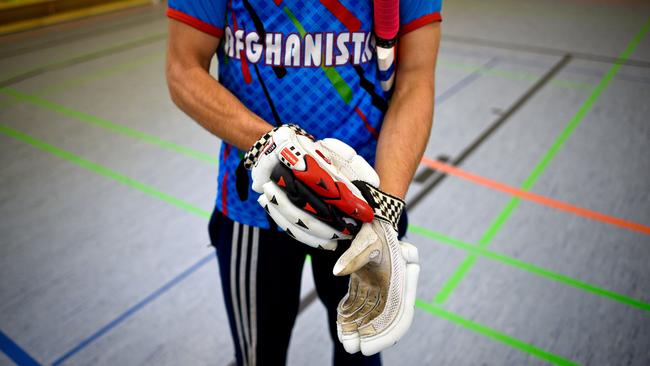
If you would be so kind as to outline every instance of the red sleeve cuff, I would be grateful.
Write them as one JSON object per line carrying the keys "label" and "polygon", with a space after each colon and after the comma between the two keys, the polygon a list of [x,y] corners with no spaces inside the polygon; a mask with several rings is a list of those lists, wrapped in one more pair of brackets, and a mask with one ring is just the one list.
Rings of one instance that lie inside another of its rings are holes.
{"label": "red sleeve cuff", "polygon": [[430,23],[443,21],[441,15],[438,11],[434,13],[431,13],[411,21],[401,26],[399,33],[400,36],[410,32]]}
{"label": "red sleeve cuff", "polygon": [[169,18],[177,20],[191,26],[196,29],[213,36],[219,38],[224,34],[223,29],[214,26],[182,12],[168,7],[167,11],[167,15]]}

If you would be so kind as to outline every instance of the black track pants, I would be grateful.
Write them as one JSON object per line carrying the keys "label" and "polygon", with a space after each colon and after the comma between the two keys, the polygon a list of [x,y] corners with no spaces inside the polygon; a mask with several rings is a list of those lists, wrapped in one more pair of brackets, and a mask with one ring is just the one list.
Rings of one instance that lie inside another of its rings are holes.
{"label": "black track pants", "polygon": [[[337,277],[332,274],[332,267],[348,245],[340,245],[336,252],[313,249],[306,245],[298,242],[274,228],[267,230],[244,225],[229,219],[216,209],[209,222],[209,234],[216,251],[222,283],[222,288],[238,365],[285,365],[291,333],[298,311],[300,296],[300,286],[303,266],[307,254],[311,255],[313,274],[318,295],[327,308],[329,330],[334,346],[334,365],[381,365],[380,355],[365,357],[359,353],[351,355],[344,350],[336,336],[336,308],[340,300],[347,293],[348,277]],[[326,324],[312,324],[317,328]]]}

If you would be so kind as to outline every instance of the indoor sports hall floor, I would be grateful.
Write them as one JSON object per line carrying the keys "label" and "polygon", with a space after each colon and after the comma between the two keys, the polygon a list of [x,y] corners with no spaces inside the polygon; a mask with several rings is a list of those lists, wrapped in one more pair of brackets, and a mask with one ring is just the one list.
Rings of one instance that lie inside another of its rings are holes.
{"label": "indoor sports hall floor", "polygon": [[[409,333],[396,346],[384,352],[385,365],[650,365],[650,3],[644,1],[573,0],[569,1],[455,0],[444,2],[443,40],[438,66],[435,124],[425,159],[408,198],[411,224],[408,240],[419,246],[422,267],[415,320]],[[213,252],[208,243],[206,224],[215,197],[217,141],[184,116],[169,100],[163,74],[166,31],[164,4],[0,38],[0,365],[228,365],[234,360]],[[326,334],[324,308],[314,298],[309,270],[304,271],[303,310],[298,319],[290,350],[289,365],[329,365],[331,344]]]}

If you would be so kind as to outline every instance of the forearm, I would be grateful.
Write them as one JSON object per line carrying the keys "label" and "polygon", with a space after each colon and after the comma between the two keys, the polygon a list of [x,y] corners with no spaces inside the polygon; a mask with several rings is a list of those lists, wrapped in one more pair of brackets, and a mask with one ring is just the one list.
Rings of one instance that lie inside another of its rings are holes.
{"label": "forearm", "polygon": [[440,23],[430,23],[401,36],[398,48],[398,57],[399,63],[396,70],[396,80],[395,89],[387,112],[384,119],[378,143],[375,168],[379,175],[382,190],[399,197],[404,198],[427,144],[433,120],[435,73],[435,69],[440,37]]}
{"label": "forearm", "polygon": [[186,113],[211,133],[242,150],[246,150],[265,133],[272,129],[271,125],[245,107],[239,100],[203,69],[199,67],[168,73],[170,91],[173,101]]}
{"label": "forearm", "polygon": [[434,94],[433,79],[430,83],[424,82],[416,86],[403,91],[397,90],[393,96],[390,106],[384,119],[378,143],[375,168],[379,175],[381,183],[381,189],[386,192],[399,197],[404,198],[427,144],[433,120],[433,104]]}
{"label": "forearm", "polygon": [[245,107],[241,102],[206,71],[207,67],[196,66],[187,68],[179,65],[168,65],[167,75],[170,92],[172,99],[177,106],[196,121],[209,132],[242,150],[246,150],[265,133],[274,127]]}

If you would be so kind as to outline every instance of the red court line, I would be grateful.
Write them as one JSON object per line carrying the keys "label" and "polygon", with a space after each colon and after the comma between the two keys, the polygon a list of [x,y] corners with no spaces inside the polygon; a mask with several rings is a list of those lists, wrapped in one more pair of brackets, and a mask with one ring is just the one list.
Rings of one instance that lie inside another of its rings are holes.
{"label": "red court line", "polygon": [[431,168],[469,181],[499,191],[530,201],[556,209],[571,213],[586,218],[650,235],[650,227],[630,221],[611,216],[595,211],[572,205],[568,203],[533,193],[492,180],[466,171],[439,161],[423,157],[421,163]]}

